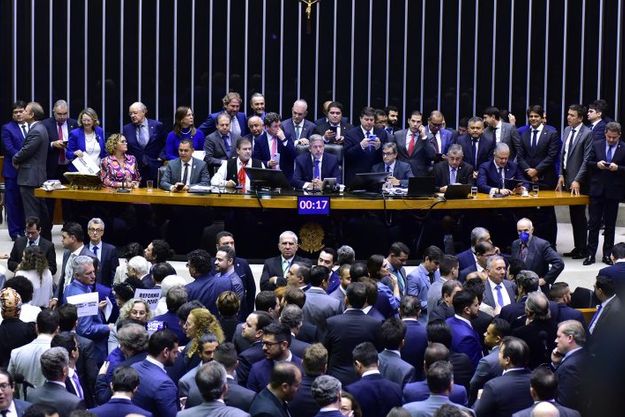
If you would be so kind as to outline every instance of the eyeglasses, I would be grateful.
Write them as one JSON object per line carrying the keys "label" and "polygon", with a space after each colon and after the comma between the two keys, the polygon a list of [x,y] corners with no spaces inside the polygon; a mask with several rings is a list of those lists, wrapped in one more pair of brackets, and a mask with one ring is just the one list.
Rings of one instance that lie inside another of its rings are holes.
{"label": "eyeglasses", "polygon": [[280,344],[282,342],[276,342],[264,341],[261,343],[265,346],[269,346],[268,347]]}
{"label": "eyeglasses", "polygon": [[12,390],[12,385],[8,383],[0,383],[0,390],[4,390],[3,391],[11,388]]}
{"label": "eyeglasses", "polygon": [[91,232],[101,233],[105,230],[101,228],[88,228],[88,231]]}

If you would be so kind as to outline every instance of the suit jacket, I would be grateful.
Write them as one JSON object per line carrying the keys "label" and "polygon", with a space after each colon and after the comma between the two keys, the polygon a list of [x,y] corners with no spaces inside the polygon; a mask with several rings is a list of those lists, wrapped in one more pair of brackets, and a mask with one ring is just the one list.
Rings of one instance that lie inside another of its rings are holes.
{"label": "suit jacket", "polygon": [[46,382],[41,371],[40,358],[43,353],[50,348],[51,336],[44,334],[39,334],[32,342],[20,347],[13,349],[10,353],[10,360],[7,370],[13,375],[18,374],[22,374],[26,380],[36,387],[40,387]]}
{"label": "suit jacket", "polygon": [[[555,401],[549,401],[558,409],[560,417],[579,417],[581,416],[579,412],[570,408],[563,406]],[[534,407],[537,403],[527,408],[517,412],[512,415],[512,417],[531,417]]]}
{"label": "suit jacket", "polygon": [[30,125],[31,126],[20,150],[12,157],[12,162],[18,166],[17,181],[18,185],[28,187],[39,187],[46,179],[46,168],[47,152],[49,144],[47,129],[39,122]]}
{"label": "suit jacket", "polygon": [[[295,167],[293,177],[290,183],[296,188],[303,188],[304,184],[313,180],[313,158],[309,152],[305,152],[297,157],[295,160]],[[321,165],[321,179],[330,178],[336,178],[337,182],[341,183],[340,162],[336,156],[330,153],[324,152]]]}
{"label": "suit jacket", "polygon": [[600,270],[598,275],[606,276],[612,278],[618,295],[621,296],[625,293],[625,262],[621,261],[622,262],[617,262],[610,266],[605,267]]}
{"label": "suit jacket", "polygon": [[613,151],[612,163],[618,164],[618,170],[614,172],[607,170],[600,170],[597,166],[597,161],[606,161],[606,141],[593,141],[591,151],[587,163],[590,178],[590,183],[589,196],[622,201],[625,196],[625,144],[619,140]]}
{"label": "suit jacket", "polygon": [[525,409],[533,404],[529,389],[530,387],[530,371],[526,369],[520,369],[518,370],[512,370],[501,376],[493,379],[489,381],[485,384],[481,398],[477,400],[473,407],[476,413],[477,417],[509,417],[515,412]]}
{"label": "suit jacket", "polygon": [[191,369],[178,380],[178,397],[187,397],[185,409],[198,406],[204,402],[204,400],[199,390],[195,380],[195,377],[199,369],[202,365],[202,363]]}
{"label": "suit jacket", "polygon": [[381,140],[381,146],[376,150],[374,147],[362,149],[360,143],[364,138],[364,134],[361,127],[355,127],[348,130],[345,134],[344,150],[345,154],[345,182],[347,185],[351,184],[357,173],[362,173],[371,172],[372,167],[377,163],[382,161],[382,145],[387,142],[387,133],[382,129],[373,129],[372,133],[376,135]]}
{"label": "suit jacket", "polygon": [[13,401],[16,411],[17,417],[23,417],[23,416],[25,412],[32,404],[33,403],[17,399],[14,399]]}
{"label": "suit jacket", "polygon": [[312,395],[311,387],[316,377],[304,374],[299,388],[293,400],[289,401],[289,408],[297,413],[297,417],[313,417],[320,411],[320,407],[314,399]]}
{"label": "suit jacket", "polygon": [[[395,178],[400,180],[400,187],[408,187],[408,179],[414,177],[414,175],[410,164],[399,160],[396,160],[394,164],[392,175]],[[386,166],[384,162],[373,165],[371,172],[385,172]]]}
{"label": "suit jacket", "polygon": [[28,392],[28,401],[34,404],[43,404],[51,406],[58,410],[60,417],[69,417],[72,411],[79,409],[85,409],[85,404],[80,398],[75,395],[70,393],[61,385],[47,381],[40,387]]}
{"label": "suit jacket", "polygon": [[480,359],[480,360],[473,376],[470,381],[469,398],[469,404],[473,404],[477,397],[478,391],[484,387],[485,383],[494,378],[501,376],[503,371],[498,359],[499,353],[499,346],[495,346],[489,354]]}
{"label": "suit jacket", "polygon": [[37,335],[33,323],[25,323],[18,318],[5,318],[0,325],[0,367],[7,369],[12,351],[33,341]]}
{"label": "suit jacket", "polygon": [[[260,287],[261,291],[267,290],[272,291],[278,286],[282,286],[286,285],[286,279],[285,279],[282,267],[282,259],[280,255],[265,260],[260,280]],[[301,256],[295,255],[290,264],[304,260]],[[276,275],[278,278],[275,284],[270,283],[268,279]]]}
{"label": "suit jacket", "polygon": [[[119,259],[116,247],[106,242],[101,242],[99,246],[101,254],[100,259],[99,266],[96,272],[96,281],[108,287],[112,287],[116,270],[119,265]],[[91,244],[90,242],[85,245],[91,250]]]}
{"label": "suit jacket", "polygon": [[127,141],[128,153],[135,157],[139,167],[142,179],[149,179],[156,180],[158,168],[162,165],[162,161],[160,157],[165,145],[165,133],[163,129],[163,124],[159,121],[151,119],[146,119],[148,126],[149,136],[147,144],[143,148],[139,143],[137,137],[137,126],[132,123],[124,125],[122,132]]}
{"label": "suit jacket", "polygon": [[470,248],[464,251],[463,251],[456,255],[458,259],[459,263],[459,270],[461,271],[466,268],[472,265],[475,266],[475,258],[473,254],[472,248]]}
{"label": "suit jacket", "polygon": [[341,304],[335,298],[328,295],[320,288],[310,288],[306,293],[306,300],[303,309],[303,314],[304,320],[313,324],[323,332],[326,328],[326,322],[328,318],[342,313]]}
{"label": "suit jacket", "polygon": [[76,363],[76,368],[83,390],[86,405],[89,406],[95,403],[95,383],[98,373],[99,354],[93,341],[81,335],[75,334],[79,350],[79,357]]}
{"label": "suit jacket", "polygon": [[287,404],[283,402],[279,399],[265,387],[255,397],[250,407],[250,414],[255,417],[290,417],[289,413],[287,412],[288,408]]}
{"label": "suit jacket", "polygon": [[[47,179],[58,179],[56,173],[58,165],[59,153],[61,152],[65,153],[65,149],[60,150],[51,146],[51,143],[59,139],[58,130],[58,124],[53,116],[42,121],[42,123],[47,129],[49,141],[48,145],[47,168]],[[67,124],[67,128],[68,136],[71,131],[79,127],[77,121],[74,119],[68,118],[66,122]],[[63,139],[68,140],[67,136]]]}
{"label": "suit jacket", "polygon": [[533,134],[533,129],[528,129],[521,134],[519,151],[517,157],[517,163],[527,179],[531,179],[525,173],[526,169],[533,168],[538,171],[539,185],[540,189],[554,189],[557,183],[557,173],[556,166],[561,148],[561,141],[556,130],[544,125],[537,140],[537,144],[533,149],[531,145]]}
{"label": "suit jacket", "polygon": [[235,291],[230,276],[223,276],[211,275],[209,274],[198,277],[192,282],[186,285],[187,292],[190,300],[198,300],[210,310],[213,315],[217,316],[218,312],[216,304],[217,299],[220,294],[225,291]]}
{"label": "suit jacket", "polygon": [[[440,137],[442,146],[436,153],[436,157],[434,159],[435,164],[441,160],[441,155],[446,154],[449,148],[457,139],[457,132],[453,130],[444,128],[439,130],[438,135]],[[435,151],[436,151],[438,147],[438,143],[435,139],[429,128],[429,124],[425,124],[425,132],[426,130],[428,140],[433,147]]]}
{"label": "suit jacket", "polygon": [[464,156],[464,161],[471,165],[475,170],[482,164],[492,159],[493,153],[495,146],[495,142],[491,135],[483,135],[478,139],[477,162],[475,156],[472,150],[472,137],[465,135],[461,136],[457,139],[457,143],[462,147]]}
{"label": "suit jacket", "polygon": [[359,343],[367,341],[379,345],[377,335],[381,322],[372,317],[366,315],[360,310],[350,309],[352,310],[346,310],[343,314],[331,317],[327,321],[327,330],[323,345],[328,349],[329,358],[327,374],[336,377],[345,385],[349,384],[357,379],[353,366],[353,362],[352,351]]}
{"label": "suit jacket", "polygon": [[[66,157],[69,162],[77,157],[74,154],[75,151],[80,150],[86,153],[86,142],[84,129],[81,127],[72,130],[69,134],[68,142],[66,152]],[[105,145],[106,140],[104,136],[104,131],[98,125],[94,129],[96,137],[100,147],[100,152],[99,157],[103,158],[107,156],[107,153]],[[68,165],[68,168],[72,171],[77,171],[72,165]]]}
{"label": "suit jacket", "polygon": [[229,406],[219,401],[213,401],[209,402],[204,402],[199,405],[180,411],[177,415],[177,417],[203,417],[207,416],[216,417],[250,417],[250,414],[237,408]]}
{"label": "suit jacket", "polygon": [[454,405],[457,408],[467,413],[472,416],[475,416],[474,411],[451,401],[449,397],[444,395],[439,395],[431,394],[426,400],[408,403],[409,404],[404,404],[403,408],[407,410],[412,417],[431,417],[442,406],[446,404]]}
{"label": "suit jacket", "polygon": [[596,141],[604,140],[605,138],[605,127],[607,123],[605,119],[602,118],[593,128],[591,124],[590,123],[587,127],[592,131],[593,140],[598,140]]}
{"label": "suit jacket", "polygon": [[401,350],[401,358],[415,368],[415,379],[419,380],[423,378],[423,362],[425,350],[427,347],[427,336],[425,326],[417,320],[410,320],[404,319],[403,321],[407,329],[406,334],[404,338],[405,342]]}
{"label": "suit jacket", "polygon": [[[510,160],[514,160],[519,152],[520,144],[520,137],[518,132],[514,126],[506,122],[502,122],[500,129],[501,129],[500,136],[500,142],[506,143],[510,149]],[[494,142],[496,138],[493,128],[489,126],[485,130],[485,134],[490,135]]]}
{"label": "suit jacket", "polygon": [[[294,172],[294,161],[297,155],[295,149],[294,142],[291,137],[285,133],[285,140],[283,141],[278,140],[277,151],[280,155],[279,166],[289,181],[292,177]],[[261,160],[266,167],[268,167],[268,163],[272,158],[267,132],[264,132],[255,140],[252,158]]]}
{"label": "suit jacket", "polygon": [[[160,188],[164,190],[169,191],[172,185],[178,182],[181,182],[182,171],[183,167],[180,158],[175,159],[170,161],[167,166],[160,181]],[[191,168],[192,168],[189,180],[189,185],[199,185],[206,186],[210,185],[210,177],[206,163],[200,159],[192,158],[191,163]]]}
{"label": "suit jacket", "polygon": [[[491,288],[487,280],[485,284],[484,298],[482,302],[494,308],[495,308],[496,304],[494,296]],[[511,281],[505,279],[501,282],[508,293],[512,304],[516,298],[515,292],[516,288],[515,284]]]}
{"label": "suit jacket", "polygon": [[[16,239],[10,254],[8,262],[8,267],[10,271],[15,272],[19,263],[21,262],[24,250],[28,243],[28,238],[24,236],[21,236]],[[56,255],[54,244],[40,235],[38,246],[45,255],[48,262],[48,267],[52,275],[55,275],[57,270]]]}
{"label": "suit jacket", "polygon": [[[61,302],[64,300],[65,274],[66,267],[70,257],[71,253],[66,249],[63,254],[62,267],[59,276],[59,281],[56,288],[54,296]],[[85,244],[79,254],[81,256],[89,256],[94,258],[94,254],[88,248]],[[94,259],[97,261],[97,258]]]}
{"label": "suit jacket", "polygon": [[388,350],[384,350],[378,354],[379,362],[379,368],[382,375],[387,379],[398,384],[403,387],[408,383],[413,381],[415,378],[415,367],[405,361],[397,354]]}
{"label": "suit jacket", "polygon": [[[446,161],[440,161],[434,165],[433,172],[435,180],[435,186],[439,188],[449,185],[450,183],[449,163]],[[456,183],[465,184],[474,184],[473,175],[474,167],[463,161],[456,171]]]}
{"label": "suit jacket", "polygon": [[467,323],[455,317],[451,317],[446,320],[446,322],[450,327],[452,335],[452,344],[451,349],[455,352],[464,353],[468,355],[473,364],[474,370],[482,356],[482,349],[479,336],[475,330]]}
{"label": "suit jacket", "polygon": [[[564,263],[561,257],[552,247],[549,242],[536,236],[531,236],[527,246],[527,254],[524,261],[525,269],[532,270],[540,277],[544,278],[548,284],[554,283],[564,268]],[[511,252],[512,256],[521,260],[521,241],[518,239],[512,242]]]}
{"label": "suit jacket", "polygon": [[229,133],[230,145],[230,154],[227,153],[225,142],[221,135],[217,130],[207,136],[204,143],[205,161],[209,167],[216,169],[220,167],[223,161],[228,159],[236,155],[236,141],[239,137]]}
{"label": "suit jacket", "polygon": [[[480,165],[477,181],[477,185],[480,192],[485,193],[489,193],[492,188],[504,188],[512,190],[516,187],[514,183],[506,181],[505,183],[505,187],[502,186],[501,176],[498,171],[498,166],[497,168],[492,160]],[[522,173],[514,162],[509,161],[504,168],[504,178],[512,180],[523,181],[523,185],[526,189],[530,186],[525,180]]]}
{"label": "suit jacket", "polygon": [[17,171],[10,162],[15,154],[22,148],[25,138],[19,124],[14,121],[12,121],[2,126],[1,131],[1,140],[0,144],[2,152],[5,158],[5,162],[2,169],[2,175],[6,178],[17,178]]}
{"label": "suit jacket", "polygon": [[555,347],[555,342],[557,327],[555,321],[550,320],[534,320],[528,324],[517,328],[513,330],[512,335],[525,341],[529,348],[529,361],[528,366],[533,369],[544,363],[550,363],[550,357],[551,353]]}
{"label": "suit jacket", "polygon": [[[316,127],[314,132],[322,136],[324,135],[326,131],[330,129],[330,125],[326,117],[323,118],[316,121]],[[346,132],[353,127],[349,122],[348,124],[347,118],[343,118],[339,124],[341,130],[339,135],[345,137]],[[330,141],[330,143],[335,143],[335,141]]]}
{"label": "suit jacket", "polygon": [[[418,380],[420,381],[413,382],[406,385],[403,390],[403,402],[408,403],[418,401],[423,401],[427,399],[431,393],[426,380]],[[468,402],[466,388],[462,385],[454,383],[451,391],[449,395],[449,400],[453,403],[464,406],[466,406]]]}
{"label": "suit jacket", "polygon": [[[593,142],[592,131],[585,126],[580,124],[577,129],[572,143],[569,146],[568,155],[566,152],[566,142],[569,138],[571,127],[567,126],[564,130],[562,136],[563,145],[560,155],[560,175],[564,175],[565,186],[568,189],[573,181],[579,182],[581,186],[581,192],[586,193],[588,186],[587,180],[588,172],[587,162],[589,159]],[[565,158],[567,162],[565,170]]]}
{"label": "suit jacket", "polygon": [[316,125],[312,122],[308,120],[304,119],[302,122],[303,126],[301,130],[299,138],[297,139],[294,124],[292,118],[289,118],[281,122],[281,126],[285,134],[291,136],[295,140],[302,138],[310,138],[311,135],[315,133]]}
{"label": "suit jacket", "polygon": [[436,158],[436,152],[430,141],[431,136],[423,140],[419,137],[419,133],[417,132],[417,139],[412,155],[408,154],[408,144],[412,138],[410,129],[405,129],[396,132],[389,138],[389,142],[395,142],[397,146],[399,160],[410,164],[413,174],[417,176],[426,176],[432,161]]}
{"label": "suit jacket", "polygon": [[345,390],[353,395],[361,406],[363,417],[373,417],[386,416],[393,407],[400,407],[402,404],[402,390],[400,385],[386,379],[380,374],[370,374],[345,387]]}
{"label": "suit jacket", "polygon": [[234,379],[228,376],[227,380],[228,382],[228,391],[224,399],[226,405],[240,409],[246,412],[249,412],[250,407],[256,393],[236,383]]}
{"label": "suit jacket", "polygon": [[[210,114],[207,118],[198,128],[198,130],[201,130],[204,134],[206,136],[216,131],[216,127],[217,117],[221,114],[225,112],[223,110],[221,111]],[[235,116],[239,124],[241,131],[241,136],[248,134],[247,117],[244,112],[237,112],[236,116]]]}
{"label": "suit jacket", "polygon": [[570,354],[570,356],[563,360],[556,369],[555,373],[558,377],[558,386],[557,401],[564,406],[581,411],[584,405],[584,383],[587,377],[589,362],[588,352],[583,348]]}
{"label": "suit jacket", "polygon": [[620,320],[620,316],[622,313],[622,304],[619,298],[615,296],[611,301],[607,303],[593,328],[593,331],[590,337],[590,344],[589,348],[593,351],[594,345],[601,341],[604,336],[610,332],[615,320]]}
{"label": "suit jacket", "polygon": [[98,417],[115,417],[130,414],[138,414],[147,417],[152,417],[152,413],[149,412],[133,404],[131,400],[119,398],[113,398],[106,403],[97,407],[88,410],[93,413]]}
{"label": "suit jacket", "polygon": [[175,417],[178,411],[178,403],[177,388],[166,372],[147,360],[135,363],[131,366],[139,373],[141,383],[133,398],[133,403],[147,411],[151,412],[155,417]]}
{"label": "suit jacket", "polygon": [[248,348],[243,351],[239,354],[239,365],[237,369],[237,380],[238,384],[244,387],[247,387],[247,385],[249,374],[253,365],[257,362],[264,359],[265,357],[262,347],[263,346],[261,341],[259,341],[254,343]]}
{"label": "suit jacket", "polygon": [[[270,381],[272,372],[276,361],[265,358],[253,364],[247,381],[247,388],[256,392],[260,392]],[[291,362],[301,368],[302,359],[292,354]]]}

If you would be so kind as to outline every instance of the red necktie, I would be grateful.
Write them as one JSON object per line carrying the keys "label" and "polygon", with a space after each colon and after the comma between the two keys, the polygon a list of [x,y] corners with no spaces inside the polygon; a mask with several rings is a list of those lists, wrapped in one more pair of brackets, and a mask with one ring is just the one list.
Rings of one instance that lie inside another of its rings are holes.
{"label": "red necktie", "polygon": [[245,187],[246,181],[246,168],[247,162],[245,162],[241,161],[241,165],[242,165],[238,172],[238,181],[239,185]]}
{"label": "red necktie", "polygon": [[411,156],[413,154],[415,146],[415,133],[412,133],[411,136],[410,142],[408,148],[408,155]]}
{"label": "red necktie", "polygon": [[[59,163],[64,164],[66,163],[65,149],[63,148],[59,150]],[[58,140],[63,140],[63,135],[62,124],[57,124],[58,126]]]}

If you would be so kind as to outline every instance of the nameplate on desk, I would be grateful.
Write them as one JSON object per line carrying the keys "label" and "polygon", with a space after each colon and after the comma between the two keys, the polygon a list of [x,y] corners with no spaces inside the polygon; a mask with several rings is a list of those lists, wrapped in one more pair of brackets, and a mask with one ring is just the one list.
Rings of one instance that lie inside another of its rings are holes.
{"label": "nameplate on desk", "polygon": [[330,215],[330,196],[298,196],[298,202],[297,206],[299,215]]}

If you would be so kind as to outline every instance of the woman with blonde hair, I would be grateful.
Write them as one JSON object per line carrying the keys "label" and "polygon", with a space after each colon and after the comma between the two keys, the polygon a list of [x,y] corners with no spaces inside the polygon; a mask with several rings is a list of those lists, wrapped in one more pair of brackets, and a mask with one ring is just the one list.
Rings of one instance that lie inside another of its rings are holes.
{"label": "woman with blonde hair", "polygon": [[[76,158],[88,157],[98,166],[100,166],[101,159],[106,156],[104,137],[104,131],[99,125],[99,121],[97,113],[91,108],[85,108],[79,115],[77,120],[79,127],[69,132],[66,154],[66,158],[70,161]],[[72,164],[68,164],[70,170],[76,171]]]}
{"label": "woman with blonde hair", "polygon": [[33,296],[30,304],[35,306],[47,308],[53,295],[53,278],[48,266],[46,255],[41,250],[39,246],[33,245],[25,248],[22,260],[18,266],[14,276],[21,276],[26,278],[33,284]]}
{"label": "woman with blonde hair", "polygon": [[106,151],[110,154],[102,160],[100,176],[104,186],[114,188],[124,187],[131,188],[136,188],[139,186],[141,179],[136,159],[133,155],[127,154],[128,148],[126,137],[118,133],[109,136],[106,142]]}
{"label": "woman with blonde hair", "polygon": [[[138,298],[131,298],[120,307],[119,317],[117,323],[123,320],[130,319],[141,323],[147,326],[147,322],[152,318],[152,313],[148,304],[145,300]],[[112,352],[119,344],[117,336],[116,326],[111,329],[109,334],[108,345],[108,351]]]}

